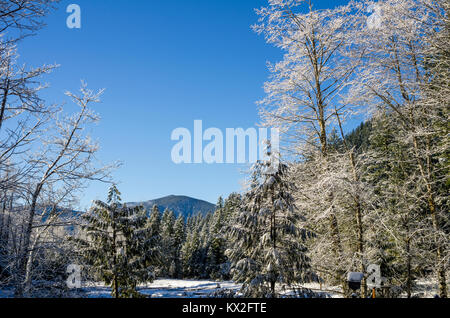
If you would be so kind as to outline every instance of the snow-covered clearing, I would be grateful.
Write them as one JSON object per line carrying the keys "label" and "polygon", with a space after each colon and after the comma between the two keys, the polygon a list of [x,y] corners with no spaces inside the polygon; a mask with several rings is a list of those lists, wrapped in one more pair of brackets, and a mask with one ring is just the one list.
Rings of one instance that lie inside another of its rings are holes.
{"label": "snow-covered clearing", "polygon": [[[152,298],[203,298],[214,297],[214,293],[226,290],[230,290],[239,295],[241,285],[230,281],[225,281],[221,282],[206,280],[188,280],[166,279],[159,279],[150,284],[139,286],[139,292]],[[306,288],[317,294],[318,297],[331,298],[343,298],[341,287],[337,286],[328,286],[317,283],[306,283],[296,288]],[[418,279],[416,290],[412,297],[425,298],[432,298],[436,295],[438,290],[437,283],[431,279]],[[80,297],[97,298],[110,298],[111,289],[100,284],[92,284],[81,289]],[[288,290],[279,290],[280,293],[286,296],[293,294]],[[406,293],[401,293],[400,297],[406,297]]]}
{"label": "snow-covered clearing", "polygon": [[[242,285],[229,281],[221,282],[202,280],[187,280],[165,279],[158,279],[152,283],[140,286],[138,287],[139,292],[152,298],[200,298],[211,297],[213,293],[222,290],[231,290],[238,292]],[[80,290],[84,297],[93,298],[110,298],[111,289],[100,284],[92,284],[91,286],[85,287]]]}
{"label": "snow-covered clearing", "polygon": [[[220,296],[233,295],[239,296],[241,285],[230,281],[223,281],[219,282],[210,280],[189,280],[167,279],[158,279],[151,283],[139,286],[137,291],[146,296],[152,298],[208,298]],[[99,283],[90,283],[77,290],[73,290],[70,294],[63,297],[100,298],[111,298],[111,288]],[[295,289],[303,288],[308,289],[315,293],[315,297],[332,298],[343,298],[340,286],[331,286],[321,285],[317,283],[305,283]],[[438,290],[437,283],[431,279],[420,279],[416,281],[417,286],[413,297],[422,298],[433,298],[436,294]],[[0,298],[10,298],[14,297],[14,290],[12,287],[0,288]],[[279,290],[280,294],[288,297],[294,295],[290,289]],[[406,293],[401,293],[399,297],[406,297]]]}

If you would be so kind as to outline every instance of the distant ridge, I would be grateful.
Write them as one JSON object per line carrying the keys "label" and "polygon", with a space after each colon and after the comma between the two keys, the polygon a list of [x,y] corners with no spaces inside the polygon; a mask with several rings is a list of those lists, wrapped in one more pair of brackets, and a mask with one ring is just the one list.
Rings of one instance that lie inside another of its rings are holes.
{"label": "distant ridge", "polygon": [[202,200],[196,199],[191,197],[184,196],[171,195],[157,199],[141,202],[130,202],[126,204],[129,206],[135,206],[142,205],[149,213],[155,204],[162,213],[167,208],[173,211],[176,217],[182,214],[184,218],[198,214],[205,215],[210,212],[214,212],[216,206],[209,202]]}

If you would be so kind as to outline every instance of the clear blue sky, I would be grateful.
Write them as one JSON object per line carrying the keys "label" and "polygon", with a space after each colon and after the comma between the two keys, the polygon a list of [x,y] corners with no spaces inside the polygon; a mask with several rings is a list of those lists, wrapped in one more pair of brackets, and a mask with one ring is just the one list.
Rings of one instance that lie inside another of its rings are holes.
{"label": "clear blue sky", "polygon": [[[98,156],[103,162],[122,161],[124,165],[113,173],[125,201],[147,200],[171,194],[188,195],[215,203],[219,194],[224,196],[241,189],[240,181],[244,176],[241,171],[246,165],[177,165],[171,162],[171,150],[175,142],[170,140],[171,131],[179,126],[193,129],[194,119],[202,119],[204,126],[221,128],[254,127],[259,121],[255,102],[265,96],[262,87],[268,76],[266,61],[279,61],[282,52],[265,43],[264,38],[254,33],[249,27],[258,20],[253,10],[266,4],[264,0],[91,0],[60,1],[58,10],[46,18],[47,26],[34,37],[26,39],[19,47],[20,56],[30,66],[52,63],[61,64],[61,68],[45,79],[52,85],[44,95],[50,103],[64,101],[64,90],[77,90],[81,79],[86,80],[92,89],[107,88],[101,102],[95,109],[102,117],[101,123],[92,131],[92,136],[100,142],[101,148]],[[65,9],[71,3],[79,4],[82,10],[82,30],[67,29],[65,21],[68,15]],[[87,207],[93,199],[105,199],[107,185],[91,184],[81,200],[82,207]],[[345,1],[317,1],[321,7],[334,6]]]}

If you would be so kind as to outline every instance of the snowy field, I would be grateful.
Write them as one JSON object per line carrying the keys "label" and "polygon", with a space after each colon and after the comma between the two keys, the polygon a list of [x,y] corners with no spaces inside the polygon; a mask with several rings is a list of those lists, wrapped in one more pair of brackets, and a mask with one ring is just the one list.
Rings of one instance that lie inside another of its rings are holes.
{"label": "snowy field", "polygon": [[[164,279],[158,279],[152,283],[138,287],[138,291],[144,295],[154,298],[204,298],[211,297],[216,292],[223,290],[232,290],[237,293],[241,287],[241,285],[231,282],[220,282],[201,280],[186,280]],[[84,296],[90,298],[110,298],[111,288],[96,284],[82,289],[81,292]]]}
{"label": "snowy field", "polygon": [[[221,282],[204,280],[187,280],[165,279],[157,279],[153,283],[141,286],[138,289],[140,293],[152,298],[203,298],[214,297],[215,293],[229,290],[239,295],[241,285],[230,281]],[[312,291],[325,298],[343,298],[340,287],[336,286],[328,286],[315,283],[308,283],[301,286]],[[438,288],[437,283],[426,279],[418,279],[416,289],[412,297],[425,298],[432,298],[436,295]],[[111,289],[100,284],[96,284],[83,288],[80,296],[91,298],[110,298]],[[287,290],[285,291],[278,291],[282,294],[287,295],[292,294]],[[405,297],[405,294],[401,294],[400,297]]]}
{"label": "snowy field", "polygon": [[[153,283],[139,286],[137,291],[146,296],[152,298],[204,298],[217,297],[216,294],[229,291],[238,296],[241,285],[230,281],[225,281],[221,282],[206,280],[187,280],[165,279],[156,279]],[[70,297],[93,298],[111,298],[111,288],[105,286],[99,283],[96,284],[92,283],[76,291],[72,292]],[[308,289],[324,298],[342,298],[341,288],[336,286],[321,286],[317,283],[303,284],[301,287]],[[437,283],[430,280],[423,279],[416,281],[417,285],[413,297],[422,298],[433,298],[437,292]],[[12,298],[15,291],[11,288],[0,288],[0,298]],[[292,293],[287,290],[283,291],[278,291],[286,296]],[[405,297],[405,294],[401,294],[400,297]]]}
{"label": "snowy field", "polygon": [[[204,298],[215,297],[214,294],[223,291],[231,291],[238,296],[240,295],[239,291],[242,284],[237,284],[231,281],[222,281],[222,282],[203,280],[187,280],[165,279],[157,279],[153,283],[141,286],[138,289],[139,292],[151,298]],[[111,289],[100,284],[96,284],[82,289],[82,297],[95,298],[110,298]],[[341,298],[339,291],[339,287],[323,287],[322,291],[319,284],[312,283],[301,286],[321,294],[325,298]],[[282,294],[287,295],[293,294],[288,290],[283,291],[278,291]]]}
{"label": "snowy field", "polygon": [[[230,292],[238,296],[240,295],[239,291],[242,284],[237,284],[231,281],[221,281],[221,282],[206,280],[187,280],[165,279],[157,279],[152,283],[139,286],[137,291],[146,296],[152,298],[205,298],[216,297],[215,293]],[[111,298],[111,288],[99,283],[91,283],[78,290],[73,292],[71,297],[94,298]],[[305,284],[304,287],[323,294],[327,298],[341,297],[337,289],[330,288],[320,291],[319,284]],[[13,288],[0,288],[0,298],[12,298],[14,294]],[[288,290],[279,292],[285,295],[291,294]]]}

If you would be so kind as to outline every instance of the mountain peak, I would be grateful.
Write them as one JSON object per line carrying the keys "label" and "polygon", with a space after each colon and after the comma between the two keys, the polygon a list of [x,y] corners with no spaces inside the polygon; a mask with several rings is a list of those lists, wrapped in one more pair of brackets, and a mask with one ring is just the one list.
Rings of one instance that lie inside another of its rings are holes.
{"label": "mountain peak", "polygon": [[209,202],[202,200],[182,195],[170,195],[164,197],[147,201],[139,202],[131,202],[126,204],[129,206],[135,206],[142,205],[148,212],[152,209],[155,204],[159,209],[162,213],[166,209],[171,209],[177,218],[181,214],[184,218],[198,214],[204,215],[215,210],[215,205]]}

